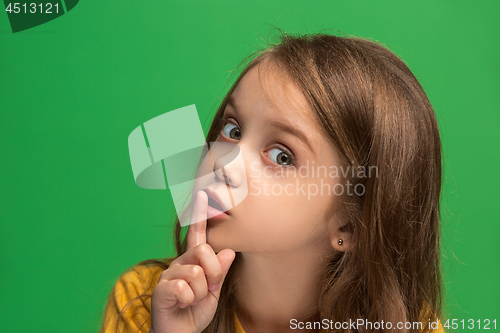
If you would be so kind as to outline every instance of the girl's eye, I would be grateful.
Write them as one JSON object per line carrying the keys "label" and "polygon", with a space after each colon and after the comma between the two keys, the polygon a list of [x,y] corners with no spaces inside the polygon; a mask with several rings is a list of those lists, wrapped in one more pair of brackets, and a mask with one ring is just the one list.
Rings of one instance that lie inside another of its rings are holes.
{"label": "girl's eye", "polygon": [[286,166],[290,165],[293,161],[293,157],[288,153],[280,149],[276,148],[272,148],[269,152],[269,156],[271,160],[276,161],[274,162],[280,165],[285,166]]}
{"label": "girl's eye", "polygon": [[239,140],[241,137],[241,133],[238,127],[235,125],[231,123],[227,123],[222,130],[222,132],[225,136],[230,138],[232,139]]}
{"label": "girl's eye", "polygon": [[[294,158],[292,153],[285,148],[279,148],[275,147],[268,151],[268,157],[277,164],[281,166],[288,166],[294,163]],[[221,117],[215,117],[223,126],[221,133],[226,137],[235,140],[240,140],[242,135],[240,130],[238,126]]]}

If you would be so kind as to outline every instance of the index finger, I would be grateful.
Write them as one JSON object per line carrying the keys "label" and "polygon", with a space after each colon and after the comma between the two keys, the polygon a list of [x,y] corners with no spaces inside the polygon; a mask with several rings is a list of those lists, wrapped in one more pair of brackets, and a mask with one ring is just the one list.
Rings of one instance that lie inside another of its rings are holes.
{"label": "index finger", "polygon": [[187,234],[187,250],[193,248],[202,243],[206,243],[206,229],[207,219],[208,197],[205,191],[197,191],[196,197]]}

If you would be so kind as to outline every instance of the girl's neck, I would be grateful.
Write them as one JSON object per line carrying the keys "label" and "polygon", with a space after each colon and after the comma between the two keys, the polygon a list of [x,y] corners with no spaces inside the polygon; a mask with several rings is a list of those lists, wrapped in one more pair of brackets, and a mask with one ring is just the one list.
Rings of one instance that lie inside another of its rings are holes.
{"label": "girl's neck", "polygon": [[236,300],[241,310],[237,313],[241,324],[246,333],[289,332],[297,332],[291,329],[290,320],[304,321],[317,313],[320,287],[323,277],[323,269],[326,263],[324,258],[331,247],[324,247],[320,249],[315,247],[307,251],[301,250],[287,255],[256,253],[240,253],[238,263],[235,269],[235,292]]}

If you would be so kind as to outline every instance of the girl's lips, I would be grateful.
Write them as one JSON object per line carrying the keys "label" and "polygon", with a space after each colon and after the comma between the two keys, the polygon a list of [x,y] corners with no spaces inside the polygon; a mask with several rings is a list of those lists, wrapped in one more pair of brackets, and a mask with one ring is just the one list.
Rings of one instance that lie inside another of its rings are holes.
{"label": "girl's lips", "polygon": [[[217,194],[217,193],[207,188],[203,190],[207,193],[207,194],[209,201],[209,206],[215,210],[215,211],[220,213],[224,212],[226,215],[230,215],[229,211],[228,210],[223,202]],[[213,202],[211,206],[211,201],[215,201],[215,208]]]}
{"label": "girl's lips", "polygon": [[213,207],[209,206],[207,208],[207,219],[211,219],[209,218],[216,219],[224,219],[228,217],[229,216],[228,214],[217,209]]}

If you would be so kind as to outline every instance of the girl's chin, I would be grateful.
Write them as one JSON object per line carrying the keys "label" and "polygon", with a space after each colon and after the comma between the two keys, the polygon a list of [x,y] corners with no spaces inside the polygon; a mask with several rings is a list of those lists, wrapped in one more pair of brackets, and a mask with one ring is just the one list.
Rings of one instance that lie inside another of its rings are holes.
{"label": "girl's chin", "polygon": [[207,229],[207,244],[209,244],[216,253],[228,248],[232,249],[236,252],[237,248],[236,250],[229,242],[225,241],[222,240],[215,237],[210,237],[210,234]]}
{"label": "girl's chin", "polygon": [[206,242],[212,247],[215,252],[219,252],[220,250],[224,249],[224,245],[221,241],[207,225],[206,236]]}

